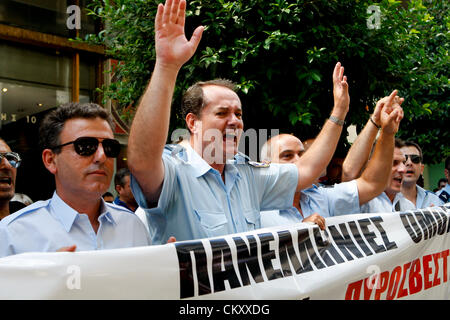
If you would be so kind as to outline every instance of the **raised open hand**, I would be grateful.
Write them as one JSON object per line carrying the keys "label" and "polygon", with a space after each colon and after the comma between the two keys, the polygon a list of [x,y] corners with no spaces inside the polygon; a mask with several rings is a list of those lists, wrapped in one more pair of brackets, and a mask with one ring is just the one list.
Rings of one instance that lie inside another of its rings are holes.
{"label": "raised open hand", "polygon": [[196,28],[189,42],[185,35],[185,24],[186,0],[166,0],[165,5],[159,4],[155,20],[155,38],[156,62],[167,67],[173,67],[178,69],[192,57],[196,50],[200,41],[204,28],[200,26]]}
{"label": "raised open hand", "polygon": [[349,109],[350,98],[349,93],[348,87],[347,78],[344,74],[344,67],[342,67],[340,62],[336,63],[333,73],[333,88],[334,104],[334,108],[337,108],[339,111],[347,113]]}

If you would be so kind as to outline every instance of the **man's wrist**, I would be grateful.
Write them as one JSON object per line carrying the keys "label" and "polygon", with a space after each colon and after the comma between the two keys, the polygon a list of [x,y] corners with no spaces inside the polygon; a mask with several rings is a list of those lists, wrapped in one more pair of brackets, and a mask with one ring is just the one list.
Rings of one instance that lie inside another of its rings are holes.
{"label": "man's wrist", "polygon": [[378,130],[381,129],[381,125],[379,125],[373,120],[372,116],[370,117],[369,118],[370,121]]}
{"label": "man's wrist", "polygon": [[346,123],[345,122],[343,119],[339,119],[339,118],[333,115],[329,115],[331,116],[327,119],[334,123],[340,126],[342,126]]}

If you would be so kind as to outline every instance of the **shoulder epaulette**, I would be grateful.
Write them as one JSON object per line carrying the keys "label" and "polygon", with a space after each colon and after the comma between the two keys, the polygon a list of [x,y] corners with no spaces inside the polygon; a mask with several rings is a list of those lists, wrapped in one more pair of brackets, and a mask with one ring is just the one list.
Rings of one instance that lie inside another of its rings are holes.
{"label": "shoulder epaulette", "polygon": [[439,198],[443,201],[447,203],[447,201],[448,203],[450,199],[450,195],[445,191],[442,191],[439,196]]}

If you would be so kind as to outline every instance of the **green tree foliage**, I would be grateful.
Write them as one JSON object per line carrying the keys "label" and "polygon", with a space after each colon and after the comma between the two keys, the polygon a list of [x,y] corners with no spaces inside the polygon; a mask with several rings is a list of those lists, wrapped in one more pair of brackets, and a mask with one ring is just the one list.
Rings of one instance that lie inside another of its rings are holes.
{"label": "green tree foliage", "polygon": [[[450,152],[448,144],[449,32],[448,2],[443,0],[423,1],[413,0],[404,5],[399,1],[386,0],[379,2],[348,0],[333,1],[325,0],[235,0],[188,0],[186,31],[188,38],[197,25],[206,26],[201,43],[195,55],[180,72],[174,97],[171,128],[185,126],[179,115],[180,96],[185,89],[196,81],[217,78],[229,78],[238,84],[244,108],[245,128],[276,128],[283,132],[291,132],[304,139],[317,135],[333,105],[331,73],[337,60],[344,64],[350,87],[351,104],[346,124],[357,124],[359,130],[366,123],[376,101],[396,88],[406,100],[404,104],[405,116],[399,134],[402,138],[413,138],[423,147],[426,163],[440,162],[444,154]],[[106,98],[115,99],[125,118],[131,121],[130,105],[135,108],[150,78],[155,58],[153,24],[158,1],[142,0],[94,0],[90,12],[99,17],[106,27],[99,35],[90,35],[87,40],[105,44],[110,55],[121,62],[115,71],[115,82],[103,89]],[[381,10],[380,28],[370,28],[367,22],[375,16],[367,8],[376,4]],[[342,149],[345,150],[345,135],[342,135]]]}

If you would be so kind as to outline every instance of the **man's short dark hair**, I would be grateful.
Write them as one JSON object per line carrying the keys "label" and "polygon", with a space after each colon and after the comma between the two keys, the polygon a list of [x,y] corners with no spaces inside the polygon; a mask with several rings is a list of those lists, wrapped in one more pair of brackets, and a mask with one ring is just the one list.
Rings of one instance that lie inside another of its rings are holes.
{"label": "man's short dark hair", "polygon": [[406,147],[410,147],[411,146],[416,148],[419,152],[420,158],[422,163],[423,159],[423,155],[422,150],[419,145],[416,142],[409,140],[405,141],[404,143]]}
{"label": "man's short dark hair", "polygon": [[450,170],[450,156],[448,156],[445,161],[445,169]]}
{"label": "man's short dark hair", "polygon": [[[112,130],[114,130],[114,125],[113,120],[109,113],[102,107],[94,103],[84,103],[70,102],[62,105],[47,114],[40,125],[39,133],[40,145],[43,150],[47,148],[51,149],[61,144],[60,139],[60,135],[66,122],[71,119],[79,118],[90,119],[100,118],[107,121]],[[55,153],[59,153],[60,149],[55,149]]]}
{"label": "man's short dark hair", "polygon": [[187,89],[182,98],[181,105],[181,109],[183,118],[185,119],[188,113],[192,113],[198,117],[200,117],[201,112],[208,102],[204,100],[203,87],[209,85],[215,85],[224,87],[236,92],[236,84],[229,80],[225,79],[215,79],[213,80],[205,81],[201,81],[196,83]]}
{"label": "man's short dark hair", "polygon": [[399,138],[395,138],[395,148],[401,148],[405,146],[405,142]]}
{"label": "man's short dark hair", "polygon": [[125,183],[124,179],[126,176],[130,176],[130,172],[128,168],[122,168],[118,170],[115,175],[114,180],[115,185],[119,185],[123,187]]}
{"label": "man's short dark hair", "polygon": [[102,198],[109,196],[110,197],[114,197],[114,195],[110,192],[106,191],[108,192],[105,192],[102,196]]}

